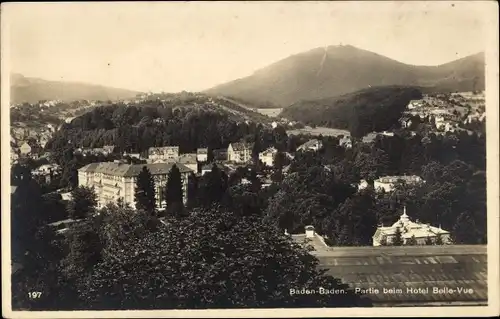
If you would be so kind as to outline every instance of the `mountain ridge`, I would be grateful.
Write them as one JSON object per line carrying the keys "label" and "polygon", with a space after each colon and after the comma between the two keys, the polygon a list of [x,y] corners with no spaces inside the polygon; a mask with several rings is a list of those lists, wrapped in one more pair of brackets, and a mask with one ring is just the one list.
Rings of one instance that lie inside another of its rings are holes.
{"label": "mountain ridge", "polygon": [[481,52],[436,66],[421,66],[406,64],[374,52],[357,48],[351,45],[321,47],[295,54],[255,71],[252,75],[221,84],[204,91],[209,94],[231,96],[256,103],[265,104],[272,104],[282,108],[302,100],[310,100],[333,97],[373,86],[388,86],[395,85],[429,87],[428,89],[450,91],[476,88],[484,90],[484,53]]}
{"label": "mountain ridge", "polygon": [[112,87],[101,85],[69,81],[68,82],[60,81],[47,80],[35,77],[27,77],[18,73],[12,73],[10,76],[11,83],[10,84],[11,104],[24,103],[34,103],[43,100],[59,100],[67,102],[77,100],[115,100],[132,98],[141,92],[125,89]]}

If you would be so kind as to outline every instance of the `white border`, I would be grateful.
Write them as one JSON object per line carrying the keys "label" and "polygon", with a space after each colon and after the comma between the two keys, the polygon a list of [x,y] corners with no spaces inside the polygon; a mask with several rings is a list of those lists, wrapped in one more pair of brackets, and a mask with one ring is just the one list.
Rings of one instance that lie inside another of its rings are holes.
{"label": "white border", "polygon": [[[398,308],[323,308],[211,310],[113,311],[55,311],[39,312],[11,311],[11,298],[10,283],[11,279],[10,250],[10,156],[9,104],[10,94],[9,44],[10,39],[8,16],[5,11],[12,5],[3,3],[0,11],[1,25],[1,140],[2,150],[1,154],[2,172],[1,186],[2,192],[2,270],[2,315],[7,318],[118,318],[122,317],[137,318],[172,318],[191,317],[195,318],[260,317],[354,317],[365,316],[382,317],[405,316],[439,316],[443,317],[460,316],[491,316],[499,314],[499,214],[499,188],[498,184],[499,170],[499,105],[498,90],[499,86],[498,61],[499,56],[498,47],[498,5],[496,1],[474,1],[474,5],[484,9],[484,16],[487,21],[486,70],[487,147],[487,160],[488,254],[488,287],[489,305],[482,307],[420,307]],[[435,5],[451,5],[452,2],[432,2],[402,1],[397,4],[431,7]],[[92,5],[101,5],[104,3],[95,3]],[[361,1],[356,5],[362,5]]]}

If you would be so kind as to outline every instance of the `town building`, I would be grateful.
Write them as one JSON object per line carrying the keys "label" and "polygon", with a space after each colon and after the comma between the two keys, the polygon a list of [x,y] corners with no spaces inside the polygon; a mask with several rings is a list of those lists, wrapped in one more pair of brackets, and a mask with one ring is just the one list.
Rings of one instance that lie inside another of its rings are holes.
{"label": "town building", "polygon": [[278,152],[276,148],[272,147],[271,147],[266,150],[260,153],[259,154],[259,160],[264,164],[267,166],[271,167],[275,165],[274,164],[275,157],[277,153]]}
{"label": "town building", "polygon": [[408,116],[403,116],[400,120],[401,127],[404,128],[409,128],[411,126],[412,122],[411,118]]}
{"label": "town building", "polygon": [[40,166],[32,171],[33,176],[44,178],[47,183],[48,183],[54,178],[60,175],[62,171],[60,166],[56,164],[45,164]]}
{"label": "town building", "polygon": [[179,147],[177,146],[167,146],[163,147],[152,147],[148,149],[148,157],[151,161],[164,160],[177,159],[179,156]]}
{"label": "town building", "polygon": [[409,217],[406,213],[406,207],[404,207],[403,212],[398,221],[397,221],[391,226],[386,227],[382,226],[378,227],[373,237],[373,246],[391,245],[396,237],[396,233],[399,228],[403,244],[407,244],[410,239],[416,239],[416,245],[425,245],[429,239],[434,243],[440,235],[443,244],[451,243],[450,233],[440,227],[434,227],[429,224],[425,224],[411,221]]}
{"label": "town building", "polygon": [[406,175],[402,176],[387,176],[379,178],[374,181],[374,189],[377,191],[381,191],[390,192],[394,189],[395,185],[399,182],[404,182],[407,184],[415,184],[419,183],[424,182],[419,176],[413,175]]}
{"label": "town building", "polygon": [[352,148],[352,141],[350,136],[343,136],[343,137],[339,139],[339,146],[346,148]]}
{"label": "town building", "polygon": [[[108,162],[92,163],[83,167],[78,170],[78,186],[94,187],[98,200],[98,207],[102,207],[109,203],[116,203],[119,198],[132,207],[135,207],[135,190],[137,177],[144,167],[148,168],[154,180],[157,204],[157,207],[161,209],[165,207],[164,192],[169,172],[175,163],[136,164],[137,165],[124,164],[118,161],[113,162]],[[181,163],[177,163],[176,165],[180,171],[183,183],[184,202],[186,202],[187,198],[187,189],[188,177],[193,171]]]}
{"label": "town building", "polygon": [[321,141],[316,139],[313,139],[301,145],[297,148],[297,151],[318,151],[321,147],[322,149],[322,143]]}
{"label": "town building", "polygon": [[369,183],[364,179],[362,179],[357,186],[358,190],[359,191],[365,189],[369,186]]}
{"label": "town building", "polygon": [[249,143],[240,142],[236,143],[233,143],[229,144],[227,152],[228,156],[228,161],[230,161],[236,163],[247,163],[251,161],[252,157],[252,155],[253,143]]}
{"label": "town building", "polygon": [[417,108],[422,107],[423,103],[423,101],[421,100],[410,100],[409,104],[408,104],[407,108],[410,110]]}
{"label": "town building", "polygon": [[208,148],[198,148],[197,151],[196,156],[197,154],[197,161],[203,163],[208,161]]}
{"label": "town building", "polygon": [[193,171],[193,172],[198,173],[198,168],[197,153],[184,153],[186,154],[181,154],[176,161],[174,162],[179,163],[184,165]]}

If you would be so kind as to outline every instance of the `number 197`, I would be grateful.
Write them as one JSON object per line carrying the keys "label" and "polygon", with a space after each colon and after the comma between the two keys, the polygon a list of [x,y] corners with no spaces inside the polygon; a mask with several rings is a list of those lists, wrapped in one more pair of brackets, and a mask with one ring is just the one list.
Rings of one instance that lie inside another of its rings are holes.
{"label": "number 197", "polygon": [[42,293],[43,292],[29,292],[28,294],[30,299],[39,299],[41,297]]}

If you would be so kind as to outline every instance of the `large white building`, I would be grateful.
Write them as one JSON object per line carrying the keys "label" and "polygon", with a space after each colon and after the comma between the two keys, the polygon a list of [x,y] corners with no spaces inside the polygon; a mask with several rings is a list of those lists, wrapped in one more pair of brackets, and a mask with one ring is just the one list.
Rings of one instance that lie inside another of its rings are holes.
{"label": "large white building", "polygon": [[274,164],[275,157],[277,153],[278,152],[276,148],[272,147],[260,153],[259,154],[259,160],[264,164],[267,166],[272,167]]}
{"label": "large white building", "polygon": [[177,146],[167,146],[163,147],[152,147],[148,149],[148,159],[153,162],[156,161],[176,159],[179,157],[179,147]]}
{"label": "large white building", "polygon": [[447,244],[451,243],[450,234],[448,231],[441,229],[441,227],[435,227],[428,224],[419,223],[418,220],[415,222],[411,221],[409,217],[406,213],[406,206],[399,220],[395,222],[392,226],[384,227],[382,226],[378,228],[373,236],[373,246],[381,246],[385,242],[386,245],[391,245],[396,235],[397,229],[399,228],[401,232],[401,237],[403,241],[403,244],[407,244],[411,237],[415,239],[417,245],[425,245],[428,239],[435,242],[438,236],[441,236],[443,244]]}
{"label": "large white building", "polygon": [[[169,173],[174,163],[136,164],[136,165],[125,164],[118,162],[99,162],[86,165],[78,170],[78,186],[93,187],[96,193],[98,201],[98,207],[102,207],[109,203],[116,203],[120,198],[132,207],[135,207],[135,190],[137,177],[142,170],[144,166],[147,167],[154,179],[157,205],[160,209],[166,207],[166,203],[164,199],[164,192]],[[183,185],[183,201],[187,202],[187,190],[188,176],[193,171],[181,163],[175,163],[181,173]]]}
{"label": "large white building", "polygon": [[407,176],[387,176],[379,178],[374,181],[374,188],[376,191],[380,191],[391,192],[394,188],[397,182],[404,182],[407,184],[415,184],[419,183],[424,182],[419,176],[413,175],[409,175]]}

